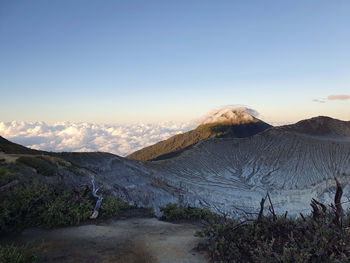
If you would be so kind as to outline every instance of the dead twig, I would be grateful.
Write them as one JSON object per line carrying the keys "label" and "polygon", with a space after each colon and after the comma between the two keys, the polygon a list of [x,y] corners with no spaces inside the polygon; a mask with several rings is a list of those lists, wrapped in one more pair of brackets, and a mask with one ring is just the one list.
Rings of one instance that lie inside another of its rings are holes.
{"label": "dead twig", "polygon": [[91,180],[91,181],[93,187],[92,194],[95,198],[99,198],[98,199],[96,202],[96,204],[93,213],[90,217],[90,219],[96,219],[98,216],[100,207],[103,199],[102,195],[97,195],[99,188],[95,188],[95,184],[94,175]]}
{"label": "dead twig", "polygon": [[270,205],[269,209],[273,216],[273,220],[276,221],[277,220],[277,216],[276,216],[272,202],[270,196],[268,192],[267,195],[267,196],[269,200],[270,204]]}
{"label": "dead twig", "polygon": [[260,209],[258,217],[258,222],[261,222],[263,215],[264,206],[265,200],[266,199],[262,198],[260,204]]}
{"label": "dead twig", "polygon": [[342,188],[339,182],[336,177],[334,177],[336,182],[336,192],[334,201],[335,209],[336,210],[335,213],[334,223],[339,226],[342,227],[342,219],[343,211],[341,203],[341,199],[343,192]]}
{"label": "dead twig", "polygon": [[311,203],[310,204],[311,208],[312,206],[312,212],[313,218],[314,220],[318,220],[320,216],[320,211],[315,199],[312,199]]}

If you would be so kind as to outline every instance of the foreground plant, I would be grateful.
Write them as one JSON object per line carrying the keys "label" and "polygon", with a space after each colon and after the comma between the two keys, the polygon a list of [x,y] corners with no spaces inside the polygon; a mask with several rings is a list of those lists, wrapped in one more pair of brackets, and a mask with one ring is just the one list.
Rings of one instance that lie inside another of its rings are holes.
{"label": "foreground plant", "polygon": [[218,216],[217,214],[212,212],[208,209],[202,209],[202,208],[178,206],[176,203],[170,203],[163,207],[160,207],[160,210],[163,214],[162,219],[166,221],[172,221],[172,222],[185,220],[190,221],[192,221],[209,220],[213,218],[217,218]]}
{"label": "foreground plant", "polygon": [[337,189],[334,204],[328,207],[313,199],[311,204],[312,208],[312,213],[308,216],[301,215],[298,219],[287,218],[286,214],[282,216],[277,216],[271,208],[271,214],[264,216],[262,212],[265,200],[264,198],[261,203],[261,209],[258,218],[254,220],[248,220],[238,223],[229,219],[220,222],[216,221],[208,223],[206,229],[200,234],[208,240],[204,248],[209,252],[210,256],[214,262],[349,262],[350,254],[350,235],[349,231],[350,223],[349,216],[343,217],[340,199],[341,201],[342,189],[337,180]]}
{"label": "foreground plant", "polygon": [[0,244],[0,263],[30,263],[35,261],[39,253],[39,249],[37,248],[31,248],[27,246],[19,246],[11,245],[1,246]]}
{"label": "foreground plant", "polygon": [[[58,226],[77,225],[84,221],[88,220],[94,207],[95,201],[89,188],[86,188],[85,191],[79,190],[68,190],[64,191],[49,185],[40,182],[32,181],[23,181],[14,187],[4,192],[0,192],[0,234],[18,232],[27,227],[36,226],[42,226],[49,228]],[[127,203],[107,195],[100,209],[100,218],[106,218],[118,216],[119,212],[131,208]],[[8,175],[9,171],[7,171],[6,178],[19,178],[14,175]]]}

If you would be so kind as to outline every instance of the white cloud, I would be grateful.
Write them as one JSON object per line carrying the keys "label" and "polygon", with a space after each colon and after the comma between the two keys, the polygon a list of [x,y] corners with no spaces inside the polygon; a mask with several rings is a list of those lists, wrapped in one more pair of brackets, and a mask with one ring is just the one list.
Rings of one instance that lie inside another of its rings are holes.
{"label": "white cloud", "polygon": [[314,99],[311,101],[320,103],[324,103],[327,102],[323,99]]}
{"label": "white cloud", "polygon": [[336,95],[329,95],[327,98],[315,99],[312,100],[313,102],[324,103],[328,100],[328,101],[341,100],[346,100],[350,99],[350,95],[343,94],[340,94]]}
{"label": "white cloud", "polygon": [[200,124],[203,124],[223,122],[229,122],[233,124],[237,124],[242,122],[251,121],[256,117],[259,115],[257,111],[253,109],[243,106],[238,106],[231,105],[227,106],[224,106],[219,109],[213,109],[201,118],[196,121]]}
{"label": "white cloud", "polygon": [[328,100],[346,100],[350,99],[350,95],[341,94],[339,95],[330,95],[328,96]]}
{"label": "white cloud", "polygon": [[44,122],[22,122],[14,121],[12,122],[0,122],[0,135],[9,140],[31,148],[49,151],[99,151],[110,152],[118,155],[125,156],[137,150],[168,138],[176,134],[188,131],[196,127],[191,123],[162,122],[157,124],[150,124],[140,123],[124,125],[120,124],[111,125],[107,124],[85,123],[61,122],[50,125]]}

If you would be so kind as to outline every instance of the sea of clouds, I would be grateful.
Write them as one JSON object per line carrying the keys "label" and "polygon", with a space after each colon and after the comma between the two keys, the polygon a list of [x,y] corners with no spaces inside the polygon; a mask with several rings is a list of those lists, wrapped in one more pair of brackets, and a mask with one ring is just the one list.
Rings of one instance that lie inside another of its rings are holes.
{"label": "sea of clouds", "polygon": [[25,146],[34,149],[59,152],[65,151],[69,152],[74,151],[97,151],[108,152],[123,156],[130,154],[135,151],[169,138],[174,135],[191,130],[201,124],[220,122],[225,122],[238,123],[243,120],[253,120],[254,117],[258,117],[259,113],[255,110],[241,105],[227,105],[219,108],[210,110],[207,114],[198,119],[188,122],[172,122],[121,124],[103,124],[82,122],[78,123],[74,122],[59,122],[51,124],[43,122],[28,122],[22,121],[0,122],[0,136],[1,136],[11,141]]}
{"label": "sea of clouds", "polygon": [[190,122],[183,123],[173,122],[163,122],[154,124],[148,123],[122,124],[109,124],[62,122],[50,124],[43,122],[35,122],[13,121],[11,122],[0,122],[0,136],[1,136],[11,141],[33,149],[38,149],[48,151],[100,151],[113,153],[118,155],[125,156],[137,150],[153,144],[159,141],[164,140],[174,135],[188,131],[197,126]]}

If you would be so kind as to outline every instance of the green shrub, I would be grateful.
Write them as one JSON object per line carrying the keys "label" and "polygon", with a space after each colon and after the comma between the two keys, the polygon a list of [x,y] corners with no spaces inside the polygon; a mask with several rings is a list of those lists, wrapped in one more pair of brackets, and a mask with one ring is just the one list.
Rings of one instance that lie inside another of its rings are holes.
{"label": "green shrub", "polygon": [[30,248],[27,246],[16,246],[12,245],[2,246],[0,244],[0,263],[30,263],[35,261],[37,257],[38,252],[39,252],[37,248]]}
{"label": "green shrub", "polygon": [[175,203],[169,203],[164,207],[160,207],[160,210],[163,214],[162,219],[168,221],[177,221],[186,220],[195,221],[204,220],[208,220],[213,217],[217,217],[217,214],[214,213],[207,209],[204,209],[192,207],[185,207],[179,206]]}
{"label": "green shrub", "polygon": [[[17,186],[9,192],[1,194],[0,199],[0,233],[18,232],[27,227],[34,226],[43,226],[47,228],[51,228],[57,226],[77,225],[86,220],[91,216],[97,199],[92,196],[90,191],[61,191],[42,183],[34,182],[25,184]],[[131,207],[129,205],[118,199],[106,196],[102,203],[100,211],[100,217],[107,218],[117,216],[119,211]]]}
{"label": "green shrub", "polygon": [[1,194],[0,203],[0,232],[14,232],[20,231],[27,226],[34,226],[40,224],[40,216],[45,210],[47,202],[53,198],[53,191],[46,185],[38,183],[33,183],[17,186],[12,190],[8,192]]}
{"label": "green shrub", "polygon": [[0,167],[0,187],[14,180],[19,179],[23,176],[22,175],[18,173],[14,173],[8,170],[7,167],[1,166]]}
{"label": "green shrub", "polygon": [[56,175],[57,168],[55,164],[54,164],[48,160],[40,156],[22,156],[17,159],[17,162],[23,164],[32,168],[36,169],[37,173],[41,174],[45,176],[52,176]]}
{"label": "green shrub", "polygon": [[47,202],[44,207],[45,207],[44,211],[40,214],[41,224],[48,228],[51,228],[56,226],[77,225],[83,221],[89,218],[93,210],[94,204],[94,199],[80,192],[66,191],[62,192],[59,192],[54,195],[52,199]]}
{"label": "green shrub", "polygon": [[238,223],[232,220],[227,220],[219,222],[213,222],[207,225],[206,229],[200,234],[205,237],[207,242],[204,247],[208,251],[210,256],[214,262],[306,262],[349,262],[350,254],[350,245],[349,224],[345,224],[341,227],[333,223],[334,216],[334,212],[330,211],[319,216],[317,220],[310,215],[302,219],[293,219],[282,216],[264,216],[258,221],[245,221]]}
{"label": "green shrub", "polygon": [[106,218],[108,218],[118,216],[118,215],[121,210],[125,210],[134,208],[122,200],[110,197],[107,197],[103,199],[100,210],[101,217]]}

